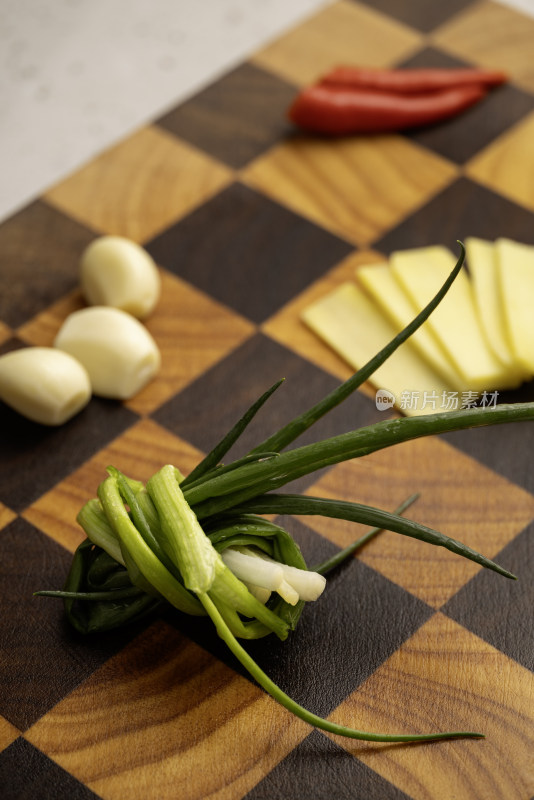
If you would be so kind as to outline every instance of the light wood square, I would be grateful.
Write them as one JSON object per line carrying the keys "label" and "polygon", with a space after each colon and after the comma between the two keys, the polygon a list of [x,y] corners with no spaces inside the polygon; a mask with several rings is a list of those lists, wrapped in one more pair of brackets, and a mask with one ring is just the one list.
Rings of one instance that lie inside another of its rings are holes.
{"label": "light wood square", "polygon": [[9,746],[20,734],[18,730],[2,716],[0,716],[0,752]]}
{"label": "light wood square", "polygon": [[534,19],[505,4],[484,0],[473,4],[460,14],[453,16],[451,20],[431,35],[430,40],[437,46],[459,57],[480,66],[491,69],[504,70],[515,83],[531,92],[534,88],[534,60],[532,56],[534,36]]}
{"label": "light wood square", "polygon": [[106,478],[106,466],[113,465],[130,477],[146,482],[155,472],[168,463],[174,464],[185,474],[192,470],[203,456],[200,452],[151,420],[145,419],[132,426],[74,472],[26,509],[23,514],[26,519],[68,550],[74,551],[84,538],[84,534],[76,521],[76,516],[86,502],[95,496],[100,482]]}
{"label": "light wood square", "polygon": [[471,800],[475,798],[530,798],[534,792],[532,696],[532,676],[530,672],[451,620],[437,613],[402,646],[354,693],[330,716],[335,722],[377,732],[420,733],[453,730],[469,730],[485,733],[485,740],[455,740],[423,745],[391,745],[357,742],[334,736],[336,742],[414,800]]}
{"label": "light wood square", "polygon": [[262,191],[284,205],[335,233],[360,246],[366,246],[427,201],[456,177],[458,168],[444,159],[397,135],[348,137],[335,140],[303,135],[295,137],[272,149],[251,163],[240,176],[243,181]]}
{"label": "light wood square", "polygon": [[0,321],[0,346],[12,336],[12,330],[6,325]]}
{"label": "light wood square", "polygon": [[[345,282],[354,280],[356,268],[364,265],[383,261],[385,257],[371,250],[354,252],[345,259],[322,278],[311,285],[262,325],[262,331],[277,341],[343,381],[349,378],[354,371],[334,350],[326,345],[301,319],[303,310]],[[369,387],[361,387],[374,397],[376,390]]]}
{"label": "light wood square", "polygon": [[285,79],[298,84],[310,83],[332,68],[342,64],[364,64],[371,67],[389,66],[406,58],[421,45],[422,36],[413,30],[375,11],[367,5],[361,5],[355,2],[336,2],[320,11],[257,53],[253,58],[253,62]]}
{"label": "light wood square", "polygon": [[[474,550],[492,558],[530,522],[534,515],[534,497],[438,438],[431,437],[410,441],[336,466],[307,490],[307,494],[358,502],[386,510],[391,512],[414,493],[420,493],[419,500],[406,511],[405,516],[469,545]],[[382,532],[356,555],[359,559],[434,608],[439,608],[482,568],[476,564],[447,550],[393,532]],[[303,521],[339,546],[345,546],[359,537],[365,528],[340,520],[306,517]],[[496,574],[495,581],[507,580]]]}
{"label": "light wood square", "polygon": [[496,140],[484,150],[471,160],[465,169],[468,175],[483,184],[531,210],[534,210],[534,184],[532,177],[534,170],[534,149],[532,145],[534,138],[534,112]]}
{"label": "light wood square", "polygon": [[122,800],[128,795],[151,800],[204,800],[208,797],[226,800],[242,797],[310,732],[310,728],[280,706],[252,683],[237,674],[164,623],[156,623],[36,723],[25,737],[105,800]]}
{"label": "light wood square", "polygon": [[49,191],[44,198],[65,213],[101,233],[121,235],[139,242],[146,241],[205,201],[230,182],[233,175],[230,170],[207,155],[167,132],[149,125],[108,150]]}
{"label": "light wood square", "polygon": [[0,530],[10,523],[14,518],[15,520],[16,515],[13,511],[6,506],[0,502]]}
{"label": "light wood square", "polygon": [[254,333],[256,329],[252,323],[179,278],[162,269],[162,287],[160,299],[154,313],[144,321],[148,330],[154,338],[161,352],[162,362],[161,368],[155,379],[125,405],[142,414],[150,413],[213,365],[217,363]]}

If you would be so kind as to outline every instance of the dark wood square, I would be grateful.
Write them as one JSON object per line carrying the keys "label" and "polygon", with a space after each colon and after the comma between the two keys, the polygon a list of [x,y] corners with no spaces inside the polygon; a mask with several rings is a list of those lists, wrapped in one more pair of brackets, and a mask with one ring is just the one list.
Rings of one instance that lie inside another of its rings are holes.
{"label": "dark wood square", "polygon": [[[530,437],[521,434],[525,432],[524,422],[507,424],[454,432],[442,435],[444,439],[465,453],[524,489],[534,493],[534,457]],[[498,404],[534,402],[534,381],[530,381],[513,390],[499,391],[496,398]]]}
{"label": "dark wood square", "polygon": [[0,427],[2,431],[0,455],[0,501],[15,511],[21,511],[78,467],[87,459],[137,420],[138,416],[118,402],[105,400],[93,397],[84,410],[62,426],[52,427],[37,424],[18,414],[0,401]]}
{"label": "dark wood square", "polygon": [[242,800],[284,800],[302,797],[301,791],[303,786],[307,786],[306,800],[343,800],[348,797],[352,800],[410,800],[408,796],[338,745],[319,731],[314,731],[284,759],[257,785]]}
{"label": "dark wood square", "polygon": [[285,113],[296,93],[296,88],[251,64],[246,63],[233,70],[186,102],[157,120],[157,124],[198,147],[234,168],[240,168],[285,136],[291,129]]}
{"label": "dark wood square", "polygon": [[[224,460],[225,464],[245,454],[274,432],[324,397],[340,383],[336,379],[262,334],[257,334],[159,409],[153,415],[154,419],[204,452],[211,450],[256,399],[273,384],[283,377],[285,381],[263,407]],[[320,420],[293,443],[294,447],[341,433],[381,419],[374,403],[361,393],[356,393]],[[292,482],[291,491],[302,490],[318,479],[318,472]]]}
{"label": "dark wood square", "polygon": [[15,336],[13,336],[4,341],[0,346],[0,355],[22,348],[27,345]]}
{"label": "dark wood square", "polygon": [[99,800],[98,796],[40,751],[24,739],[19,738],[0,754],[0,783],[3,800],[63,800]]}
{"label": "dark wood square", "polygon": [[260,323],[349,253],[352,246],[258,193],[240,184],[234,184],[146,245],[146,247],[158,263],[253,321]]}
{"label": "dark wood square", "polygon": [[[445,613],[508,656],[534,672],[534,618],[532,611],[534,604],[534,584],[531,579],[534,566],[534,522],[499,553],[496,561],[518,576],[520,583],[492,576],[485,570],[481,571],[452,598],[442,609]],[[479,602],[484,597],[484,603]]]}
{"label": "dark wood square", "polygon": [[25,730],[135,635],[140,630],[132,628],[92,637],[82,637],[73,630],[64,618],[62,601],[54,598],[33,597],[33,592],[44,589],[60,589],[64,584],[72,559],[71,555],[25,520],[18,518],[0,531],[0,640],[9,657],[0,665],[0,714],[20,730]]}
{"label": "dark wood square", "polygon": [[423,32],[428,33],[447,21],[456,14],[473,4],[473,0],[450,0],[446,3],[434,2],[427,0],[405,0],[401,3],[397,0],[357,0],[366,4],[392,18]]}
{"label": "dark wood square", "polygon": [[[484,99],[459,115],[436,125],[408,132],[407,136],[414,141],[456,163],[463,164],[509,128],[520,120],[534,109],[534,96],[517,88],[510,84],[505,84],[489,92]],[[468,67],[473,66],[466,61],[461,61],[433,48],[427,48],[408,61],[403,63],[401,67],[412,68],[430,67],[445,68]]]}
{"label": "dark wood square", "polygon": [[534,228],[532,224],[532,214],[520,206],[466,178],[460,178],[373,244],[373,248],[387,255],[396,250],[409,249],[415,246],[420,247],[443,244],[454,252],[459,253],[456,242],[471,236],[494,240],[495,236],[506,237],[530,244],[534,244]]}
{"label": "dark wood square", "polygon": [[[523,488],[534,494],[534,450],[532,446],[531,429],[526,428],[524,423],[510,423],[507,424],[454,432],[444,435],[446,441]],[[533,394],[528,398],[532,401]]]}
{"label": "dark wood square", "polygon": [[80,256],[84,249],[95,236],[93,232],[38,199],[0,225],[0,320],[12,327],[19,326],[78,285]]}

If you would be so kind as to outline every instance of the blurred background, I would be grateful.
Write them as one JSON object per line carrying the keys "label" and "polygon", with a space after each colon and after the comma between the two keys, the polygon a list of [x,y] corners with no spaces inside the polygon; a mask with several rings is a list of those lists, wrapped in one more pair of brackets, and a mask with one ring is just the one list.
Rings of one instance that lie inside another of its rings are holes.
{"label": "blurred background", "polygon": [[260,45],[328,3],[318,0],[150,0],[0,0],[0,50],[2,65],[0,72],[0,151],[1,155],[0,218],[4,218],[60,178],[143,123],[166,110],[245,58]]}
{"label": "blurred background", "polygon": [[[243,59],[260,46],[320,8],[331,4],[320,0],[151,0],[22,0],[0,0],[0,50],[2,65],[0,72],[0,146],[2,173],[0,184],[0,220],[8,216],[59,179],[148,120],[170,108]],[[534,0],[500,0],[534,15]]]}

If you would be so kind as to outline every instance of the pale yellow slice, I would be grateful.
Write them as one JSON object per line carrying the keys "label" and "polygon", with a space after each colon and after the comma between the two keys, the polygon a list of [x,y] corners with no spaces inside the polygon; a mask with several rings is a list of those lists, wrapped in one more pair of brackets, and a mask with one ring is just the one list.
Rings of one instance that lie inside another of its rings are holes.
{"label": "pale yellow slice", "polygon": [[[517,375],[512,376],[492,352],[486,342],[474,304],[472,288],[466,272],[462,270],[444,299],[429,318],[428,325],[471,391],[478,392],[517,385]],[[454,266],[457,258],[443,245],[396,252],[391,255],[391,265],[394,274],[415,304],[418,311],[422,310],[444,283]]]}
{"label": "pale yellow slice", "polygon": [[[356,276],[378,306],[390,320],[397,331],[403,330],[413,319],[418,314],[413,302],[403,289],[400,283],[394,276],[388,263],[365,265],[357,270]],[[424,323],[410,338],[410,343],[419,354],[445,381],[459,391],[468,390],[468,387],[443,350],[428,327],[428,323]]]}
{"label": "pale yellow slice", "polygon": [[[362,367],[392,339],[398,331],[362,290],[352,283],[345,283],[304,310],[302,317],[306,324],[356,370]],[[372,376],[372,382],[377,389],[384,389],[393,394],[398,408],[406,414],[412,416],[436,412],[447,408],[447,397],[458,397],[458,393],[421,359],[410,343],[405,341]]]}
{"label": "pale yellow slice", "polygon": [[525,377],[525,370],[518,364],[509,342],[505,321],[505,313],[498,271],[497,248],[493,242],[469,236],[465,241],[468,270],[471,278],[474,299],[481,326],[487,342],[495,355],[511,374],[516,373],[518,382]]}
{"label": "pale yellow slice", "polygon": [[534,372],[534,247],[503,238],[497,240],[496,245],[499,281],[503,300],[505,329],[513,352],[518,361],[531,376]]}

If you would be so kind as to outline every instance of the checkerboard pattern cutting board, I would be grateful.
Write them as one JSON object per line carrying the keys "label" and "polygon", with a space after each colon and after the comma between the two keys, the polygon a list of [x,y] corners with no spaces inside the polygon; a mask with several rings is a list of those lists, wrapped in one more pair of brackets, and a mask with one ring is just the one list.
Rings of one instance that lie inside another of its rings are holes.
{"label": "checkerboard pattern cutting board", "polygon": [[[416,746],[380,745],[343,739],[310,729],[259,689],[225,649],[208,622],[169,612],[113,634],[84,638],[67,628],[59,601],[32,597],[34,590],[61,587],[81,534],[75,514],[94,493],[109,463],[144,481],[166,462],[188,472],[260,393],[281,377],[287,378],[231,455],[239,455],[348,377],[350,369],[304,327],[298,316],[308,304],[352,276],[359,265],[381,260],[395,249],[441,244],[454,249],[457,238],[505,236],[534,245],[534,71],[532,65],[533,20],[489,0],[440,3],[342,0],[323,9],[182,104],[93,160],[0,225],[0,353],[30,344],[50,345],[66,314],[84,305],[78,286],[78,257],[89,242],[105,232],[130,237],[145,246],[161,268],[162,300],[147,323],[164,357],[160,375],[136,397],[123,404],[94,398],[82,413],[58,430],[35,426],[0,404],[0,786],[6,799],[68,800],[205,800],[318,800],[329,797],[374,800],[531,800],[534,796],[534,581],[534,433],[530,424],[466,431],[412,442],[298,480],[295,490],[393,508],[414,491],[422,493],[409,515],[473,546],[520,576],[514,583],[438,549],[389,533],[381,534],[331,579],[320,602],[308,606],[295,633],[284,644],[267,637],[246,647],[283,690],[314,712],[359,729],[397,732],[472,729],[484,731],[487,739]],[[358,62],[377,67],[478,65],[507,71],[511,80],[463,115],[438,126],[397,135],[356,137],[335,141],[298,134],[284,118],[296,90],[336,64]],[[315,517],[281,520],[298,540],[308,563],[317,563],[358,537],[358,526]],[[310,441],[384,419],[366,386],[302,438]],[[508,396],[532,400],[532,385]]]}

